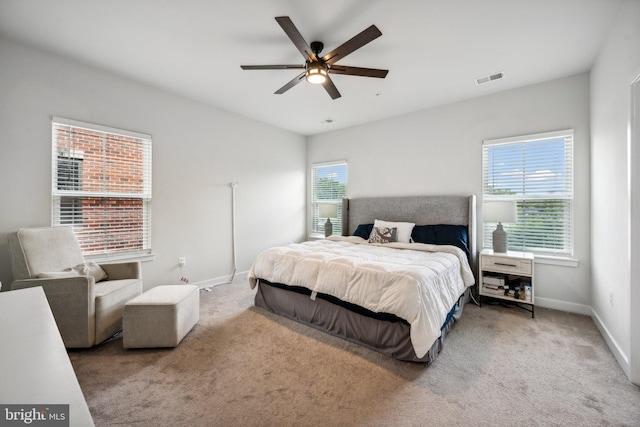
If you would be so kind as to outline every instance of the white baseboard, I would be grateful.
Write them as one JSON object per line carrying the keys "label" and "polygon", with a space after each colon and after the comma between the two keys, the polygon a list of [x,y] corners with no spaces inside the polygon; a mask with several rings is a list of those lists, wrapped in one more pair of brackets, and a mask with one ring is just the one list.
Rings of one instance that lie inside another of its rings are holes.
{"label": "white baseboard", "polygon": [[538,306],[551,309],[590,316],[592,315],[592,310],[590,306],[568,302],[545,298],[535,297],[535,305]]}
{"label": "white baseboard", "polygon": [[607,328],[601,320],[597,313],[593,310],[591,310],[591,317],[608,346],[610,350],[618,362],[627,377],[631,376],[630,375],[630,367],[629,360],[628,356],[624,354],[620,347]]}
{"label": "white baseboard", "polygon": [[[229,284],[232,277],[231,275],[227,275],[221,277],[209,279],[203,281],[192,283],[192,284],[197,286],[203,289],[225,284]],[[238,272],[235,274],[234,281],[245,278],[248,274],[248,270],[243,272]],[[248,281],[247,284],[248,287]]]}

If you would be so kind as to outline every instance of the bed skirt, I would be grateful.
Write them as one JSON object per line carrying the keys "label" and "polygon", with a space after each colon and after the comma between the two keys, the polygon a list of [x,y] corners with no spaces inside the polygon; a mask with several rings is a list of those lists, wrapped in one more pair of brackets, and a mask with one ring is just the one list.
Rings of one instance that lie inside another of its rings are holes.
{"label": "bed skirt", "polygon": [[402,361],[420,362],[431,364],[442,350],[444,339],[455,321],[459,319],[470,294],[470,287],[465,291],[451,309],[441,329],[441,335],[422,358],[417,358],[410,339],[410,327],[407,321],[390,314],[377,314],[363,308],[347,304],[329,296],[318,294],[314,301],[310,297],[310,291],[303,288],[290,288],[283,285],[273,284],[259,279],[255,299],[255,305],[266,309],[272,312],[366,347]]}

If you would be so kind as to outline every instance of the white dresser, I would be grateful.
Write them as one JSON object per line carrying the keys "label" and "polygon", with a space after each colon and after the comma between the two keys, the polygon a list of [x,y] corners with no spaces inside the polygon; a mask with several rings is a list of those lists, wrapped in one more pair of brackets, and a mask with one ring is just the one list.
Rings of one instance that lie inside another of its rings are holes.
{"label": "white dresser", "polygon": [[[81,427],[94,426],[93,421],[44,293],[41,287],[20,290],[0,292],[0,386],[0,404],[43,405],[69,404],[69,425]],[[0,417],[5,417],[4,409]]]}

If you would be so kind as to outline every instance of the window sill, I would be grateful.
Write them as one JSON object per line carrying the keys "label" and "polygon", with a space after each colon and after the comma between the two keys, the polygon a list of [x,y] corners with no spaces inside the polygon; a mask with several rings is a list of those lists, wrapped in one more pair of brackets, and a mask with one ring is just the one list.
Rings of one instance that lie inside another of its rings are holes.
{"label": "window sill", "polygon": [[105,255],[85,256],[85,259],[93,261],[99,263],[110,263],[121,262],[134,261],[147,262],[152,261],[156,258],[154,253],[150,253],[148,254],[126,254],[106,256]]}
{"label": "window sill", "polygon": [[577,268],[579,264],[579,260],[574,258],[567,257],[555,256],[543,255],[535,254],[535,263],[538,264],[551,265],[567,267]]}

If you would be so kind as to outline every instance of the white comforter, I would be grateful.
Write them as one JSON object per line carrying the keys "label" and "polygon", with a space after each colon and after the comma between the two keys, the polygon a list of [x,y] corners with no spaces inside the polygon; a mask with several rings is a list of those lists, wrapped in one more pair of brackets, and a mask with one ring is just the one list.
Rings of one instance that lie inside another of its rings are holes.
{"label": "white comforter", "polygon": [[432,245],[413,243],[370,244],[360,237],[331,236],[327,239],[271,248],[259,254],[249,272],[250,288],[255,287],[259,278],[275,283],[305,287],[314,292],[327,294],[376,312],[390,313],[406,320],[410,324],[412,345],[418,358],[424,356],[440,334],[440,329],[449,311],[466,288],[474,284],[474,278],[465,253],[455,246]]}

